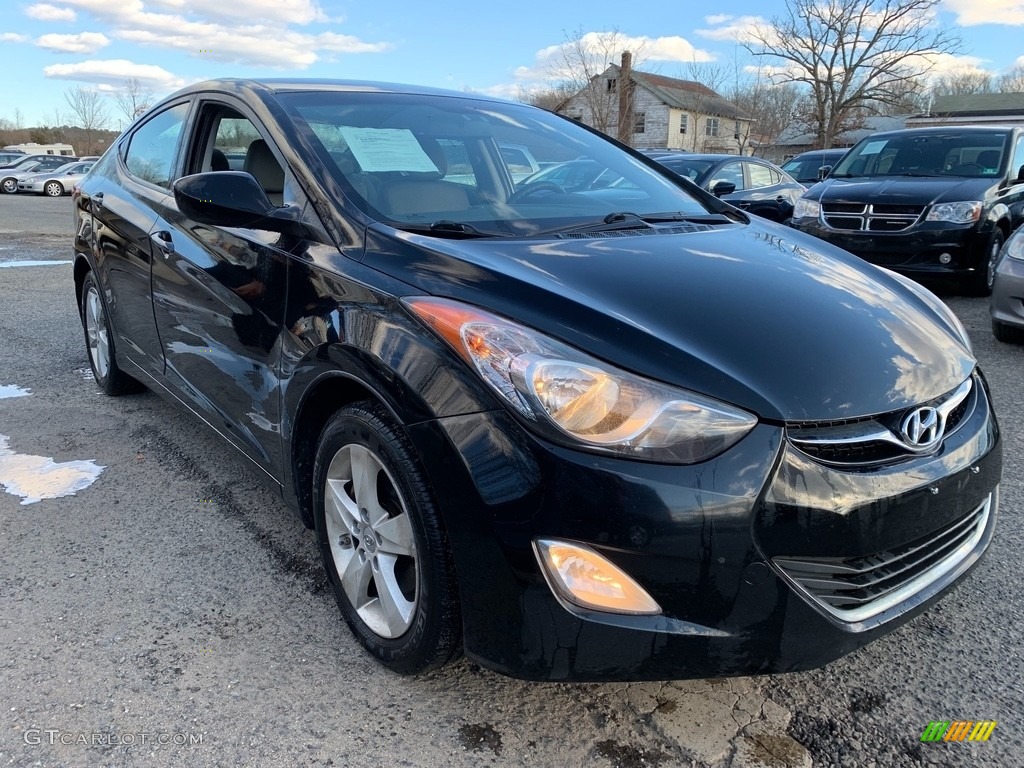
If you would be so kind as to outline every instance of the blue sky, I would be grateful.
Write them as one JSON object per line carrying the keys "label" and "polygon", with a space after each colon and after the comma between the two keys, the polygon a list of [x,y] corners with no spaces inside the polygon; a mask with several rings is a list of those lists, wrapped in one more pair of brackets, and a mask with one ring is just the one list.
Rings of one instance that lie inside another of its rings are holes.
{"label": "blue sky", "polygon": [[[480,91],[511,97],[520,89],[540,85],[567,34],[615,30],[645,47],[646,66],[668,76],[686,76],[693,61],[706,61],[732,67],[752,63],[737,41],[749,25],[783,12],[783,0],[721,2],[705,6],[708,16],[694,14],[694,4],[666,5],[662,12],[627,13],[637,7],[614,0],[593,0],[577,4],[524,1],[518,3],[460,2],[338,2],[334,0],[48,0],[44,2],[6,1],[0,33],[0,46],[6,66],[0,116],[11,119],[19,107],[27,125],[39,123],[56,108],[65,110],[64,90],[79,85],[111,91],[133,76],[162,96],[189,82],[215,77],[303,76],[383,80]],[[1024,61],[1024,0],[943,0],[939,19],[962,35],[963,48],[958,57],[942,57],[937,68],[980,68],[998,73]],[[116,128],[117,109],[111,101],[110,112]]]}

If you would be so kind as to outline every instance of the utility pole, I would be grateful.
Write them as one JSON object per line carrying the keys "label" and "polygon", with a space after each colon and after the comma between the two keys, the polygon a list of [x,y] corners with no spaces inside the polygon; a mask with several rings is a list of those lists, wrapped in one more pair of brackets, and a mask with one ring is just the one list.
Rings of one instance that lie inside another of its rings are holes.
{"label": "utility pole", "polygon": [[619,101],[618,106],[618,130],[617,137],[620,142],[632,146],[634,119],[632,68],[632,54],[628,51],[624,51],[621,56],[621,60],[619,76],[617,87]]}

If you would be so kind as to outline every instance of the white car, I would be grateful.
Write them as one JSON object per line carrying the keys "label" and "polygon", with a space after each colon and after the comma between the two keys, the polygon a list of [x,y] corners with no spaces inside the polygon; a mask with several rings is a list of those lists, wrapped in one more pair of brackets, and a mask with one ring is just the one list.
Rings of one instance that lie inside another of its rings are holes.
{"label": "white car", "polygon": [[17,187],[19,192],[30,192],[55,197],[70,193],[74,183],[82,177],[93,165],[93,161],[85,162],[71,162],[51,171],[25,173],[18,178]]}

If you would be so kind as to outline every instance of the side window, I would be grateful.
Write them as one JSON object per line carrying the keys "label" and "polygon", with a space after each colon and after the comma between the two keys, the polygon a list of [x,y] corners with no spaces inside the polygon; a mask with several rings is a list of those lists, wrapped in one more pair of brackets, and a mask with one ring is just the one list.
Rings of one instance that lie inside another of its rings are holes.
{"label": "side window", "polygon": [[753,189],[770,186],[774,183],[779,183],[772,180],[772,171],[766,166],[754,163],[746,163],[750,180],[750,188]]}
{"label": "side window", "polygon": [[731,183],[735,185],[736,191],[745,190],[746,186],[744,182],[742,164],[738,162],[730,162],[720,168],[709,183],[707,188],[713,190],[716,184],[723,181]]}
{"label": "side window", "polygon": [[1017,179],[1024,180],[1024,134],[1021,134],[1017,139],[1010,168],[1010,176],[1011,180]]}
{"label": "side window", "polygon": [[130,172],[138,178],[163,187],[170,187],[172,166],[182,132],[183,125],[188,112],[189,104],[180,104],[157,115],[145,123],[131,136],[125,157],[125,162]]}
{"label": "side window", "polygon": [[254,123],[236,110],[223,104],[207,103],[202,107],[196,124],[200,128],[193,141],[188,168],[189,172],[243,171],[252,175],[263,189],[269,200],[276,206],[283,205],[286,198],[290,199],[294,192],[286,182],[286,175],[283,167]]}

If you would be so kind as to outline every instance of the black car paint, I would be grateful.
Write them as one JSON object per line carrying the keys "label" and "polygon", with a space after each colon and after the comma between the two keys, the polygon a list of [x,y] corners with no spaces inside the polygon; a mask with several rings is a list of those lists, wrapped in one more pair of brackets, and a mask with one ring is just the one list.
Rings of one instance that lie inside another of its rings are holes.
{"label": "black car paint", "polygon": [[804,194],[805,188],[779,167],[757,158],[734,155],[679,153],[668,153],[649,156],[674,173],[675,168],[692,161],[711,161],[712,165],[692,181],[698,186],[712,193],[706,186],[726,163],[737,162],[765,167],[781,175],[781,183],[737,191],[721,195],[721,199],[751,214],[777,222],[786,222],[792,215],[795,202]]}
{"label": "black car paint", "polygon": [[[884,204],[924,206],[924,211],[916,222],[904,231],[874,232],[837,229],[827,225],[822,218],[795,218],[792,223],[794,227],[834,244],[872,263],[912,275],[939,277],[962,277],[984,270],[992,237],[998,233],[1005,240],[1024,220],[1024,178],[1018,178],[1021,169],[1007,167],[998,178],[916,177],[887,176],[842,178],[830,176],[808,191],[803,197],[822,203]],[[926,221],[927,212],[937,203],[979,200],[983,205],[980,220],[970,224]],[[1001,129],[1008,137],[1006,155],[1013,156],[1016,142],[1024,133],[1007,128]],[[945,253],[951,256],[950,263],[942,264],[938,258]],[[964,129],[958,130],[990,133],[998,129]],[[876,134],[870,139],[883,139],[893,134]],[[908,133],[943,129],[908,129]]]}
{"label": "black car paint", "polygon": [[[873,471],[854,478],[810,464],[786,443],[790,420],[841,418],[896,409],[949,391],[975,367],[951,324],[895,279],[801,233],[756,220],[694,235],[633,237],[627,266],[592,241],[453,241],[411,234],[369,220],[346,200],[341,185],[322,172],[308,138],[293,128],[274,100],[274,86],[230,82],[191,88],[187,99],[216,98],[226,90],[247,106],[291,169],[312,221],[309,238],[289,240],[262,230],[216,231],[185,219],[168,192],[129,178],[112,149],[77,191],[76,284],[91,268],[103,289],[117,334],[119,363],[165,396],[188,407],[266,472],[309,527],[311,456],[323,418],[346,402],[375,397],[403,424],[423,463],[445,521],[459,577],[466,653],[486,666],[523,678],[573,680],[676,678],[803,669],[836,658],[909,618],[937,596],[938,588],[886,626],[850,628],[826,616],[790,590],[768,561],[773,553],[799,554],[809,532],[822,533],[826,554],[869,555],[898,511],[905,542],[980,499],[998,482],[1001,462],[996,421],[984,410],[948,451],[890,472]],[[732,450],[695,466],[673,466],[601,457],[539,438],[510,413],[472,370],[401,305],[399,297],[436,293],[483,306],[540,329],[636,372],[725,398],[759,413],[762,422]],[[586,540],[629,571],[666,609],[660,617],[633,617],[565,609],[546,586],[529,544],[539,534]],[[243,302],[237,292],[239,277],[208,263],[228,244],[261,260],[272,296]],[[959,570],[971,568],[988,543],[994,518],[983,542]],[[890,363],[880,372],[870,352],[884,351]],[[837,344],[836,326],[857,330]]]}

